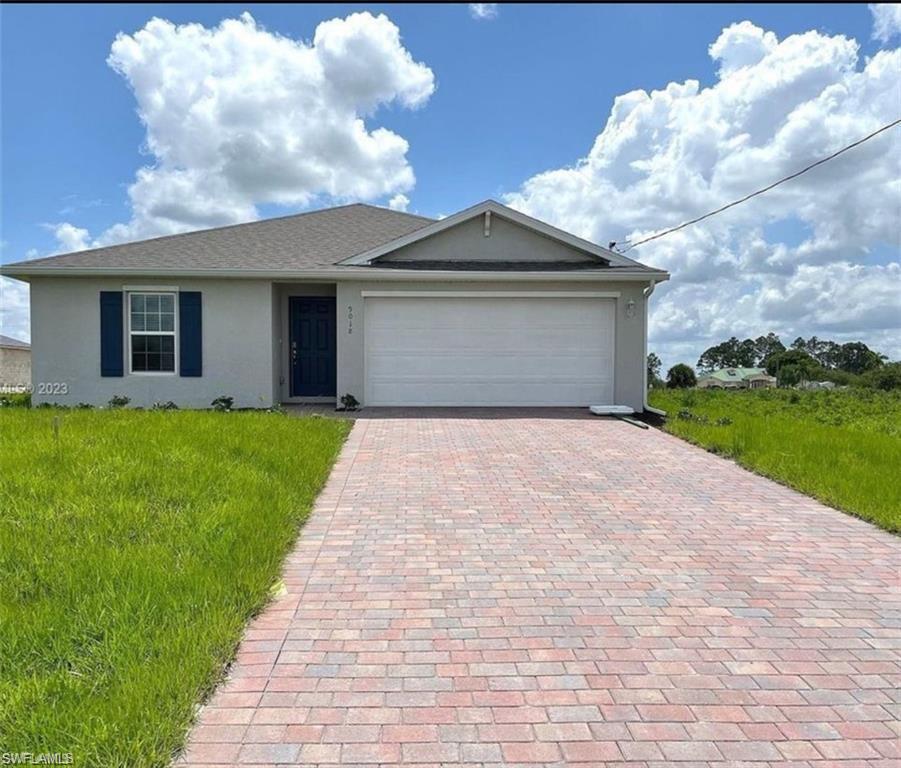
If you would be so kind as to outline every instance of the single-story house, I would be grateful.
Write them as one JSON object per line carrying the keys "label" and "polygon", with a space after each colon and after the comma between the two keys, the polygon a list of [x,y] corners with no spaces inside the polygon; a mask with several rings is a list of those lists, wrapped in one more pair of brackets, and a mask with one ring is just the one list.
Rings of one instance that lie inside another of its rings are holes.
{"label": "single-story house", "polygon": [[100,248],[6,265],[0,273],[30,282],[33,365],[36,402],[104,404],[115,395],[127,396],[136,407],[170,400],[182,407],[206,407],[219,395],[233,396],[236,406],[265,407],[280,403],[333,402],[350,393],[364,406],[573,406],[617,403],[640,411],[645,405],[647,301],[655,286],[670,275],[494,202],[487,201],[440,220],[358,204]]}
{"label": "single-story house", "polygon": [[777,383],[776,377],[769,375],[764,368],[746,367],[738,367],[734,368],[726,368],[714,371],[699,378],[697,384],[697,388],[748,389],[769,388],[776,387]]}
{"label": "single-story house", "polygon": [[6,393],[25,392],[31,384],[31,350],[29,344],[14,338],[0,334],[0,394]]}

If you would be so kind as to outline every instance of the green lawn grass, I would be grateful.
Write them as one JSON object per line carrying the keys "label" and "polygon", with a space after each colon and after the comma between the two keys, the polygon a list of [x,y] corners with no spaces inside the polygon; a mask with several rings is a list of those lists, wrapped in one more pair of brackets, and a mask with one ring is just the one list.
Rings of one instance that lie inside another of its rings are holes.
{"label": "green lawn grass", "polygon": [[0,417],[0,752],[72,752],[75,766],[165,766],[182,742],[197,704],[213,689],[235,649],[247,620],[264,606],[286,555],[325,480],[350,427],[348,421],[261,413],[94,411],[3,408]]}
{"label": "green lawn grass", "polygon": [[652,390],[650,404],[667,411],[666,431],[735,460],[742,465],[893,532],[901,531],[901,393],[850,388],[831,392],[809,392],[789,390],[724,391],[702,390]]}

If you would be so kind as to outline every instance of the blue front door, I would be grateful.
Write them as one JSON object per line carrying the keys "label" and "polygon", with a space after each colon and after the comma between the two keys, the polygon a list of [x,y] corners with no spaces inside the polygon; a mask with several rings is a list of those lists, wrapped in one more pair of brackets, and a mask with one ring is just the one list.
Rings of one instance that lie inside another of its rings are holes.
{"label": "blue front door", "polygon": [[332,297],[289,297],[289,313],[290,393],[291,397],[336,396],[336,299]]}

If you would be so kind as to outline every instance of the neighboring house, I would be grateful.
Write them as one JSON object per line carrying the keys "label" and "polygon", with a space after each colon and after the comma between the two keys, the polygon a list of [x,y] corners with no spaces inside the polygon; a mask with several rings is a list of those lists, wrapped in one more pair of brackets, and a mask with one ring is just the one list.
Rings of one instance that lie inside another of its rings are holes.
{"label": "neighboring house", "polygon": [[359,204],[21,262],[0,268],[0,273],[30,282],[34,381],[56,384],[53,395],[36,394],[36,401],[105,404],[113,395],[128,395],[133,406],[171,400],[183,407],[206,407],[219,395],[233,396],[237,406],[268,406],[274,403],[332,402],[349,392],[365,406],[514,406],[619,404],[642,410],[645,398],[647,297],[668,275],[490,200],[440,220]]}
{"label": "neighboring house", "polygon": [[697,384],[697,388],[748,389],[768,388],[777,386],[777,378],[769,375],[764,368],[725,368],[714,371],[699,378]]}
{"label": "neighboring house", "polygon": [[0,393],[21,392],[26,391],[31,385],[31,349],[28,343],[0,334]]}

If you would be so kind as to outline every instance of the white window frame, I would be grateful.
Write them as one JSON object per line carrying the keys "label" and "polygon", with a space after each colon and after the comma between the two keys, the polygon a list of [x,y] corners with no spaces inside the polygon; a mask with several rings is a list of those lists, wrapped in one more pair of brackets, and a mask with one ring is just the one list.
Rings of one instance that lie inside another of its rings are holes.
{"label": "white window frame", "polygon": [[[153,289],[148,287],[137,290],[127,290],[125,306],[127,318],[128,341],[127,346],[129,376],[177,376],[179,363],[179,320],[178,291],[171,289]],[[171,296],[173,300],[174,318],[173,331],[133,331],[131,324],[131,304],[132,296],[162,296],[164,295]],[[174,360],[173,371],[134,371],[133,366],[132,339],[134,335],[140,335],[173,336],[174,340],[173,348]]]}

